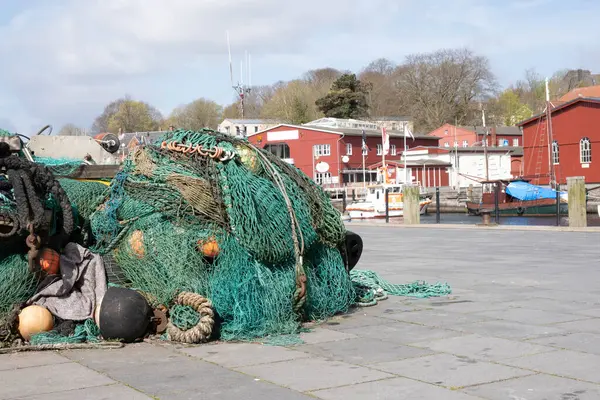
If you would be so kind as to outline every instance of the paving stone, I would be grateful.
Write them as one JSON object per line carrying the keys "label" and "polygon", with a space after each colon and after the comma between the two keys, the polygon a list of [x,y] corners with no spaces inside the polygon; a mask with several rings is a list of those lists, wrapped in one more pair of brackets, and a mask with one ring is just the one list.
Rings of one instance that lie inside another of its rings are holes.
{"label": "paving stone", "polygon": [[585,319],[585,320],[569,322],[557,324],[555,326],[570,332],[583,332],[600,333],[600,318],[596,318],[592,319]]}
{"label": "paving stone", "polygon": [[497,320],[499,321],[489,321],[453,326],[452,329],[465,332],[483,335],[503,338],[524,340],[548,336],[554,336],[566,333],[564,329],[557,328],[550,326],[531,325],[509,321]]}
{"label": "paving stone", "polygon": [[490,400],[549,400],[553,399],[560,400],[595,400],[600,399],[600,386],[574,380],[542,374],[538,374],[525,377],[463,389],[464,392]]}
{"label": "paving stone", "polygon": [[371,369],[336,361],[330,361],[319,358],[306,358],[276,363],[237,368],[238,371],[299,391],[311,391],[383,379],[392,377],[392,375]]}
{"label": "paving stone", "polygon": [[42,351],[40,352],[21,352],[10,354],[4,354],[0,355],[0,371],[5,370],[47,365],[53,365],[62,363],[71,362],[71,360],[61,356],[58,353],[49,351]]}
{"label": "paving stone", "polygon": [[556,351],[555,348],[530,344],[506,339],[488,337],[474,334],[469,335],[413,344],[413,346],[427,348],[435,351],[442,352],[479,359],[490,360],[499,360],[546,352]]}
{"label": "paving stone", "polygon": [[345,333],[351,333],[358,336],[379,340],[402,344],[408,344],[431,340],[453,337],[462,335],[462,333],[454,331],[439,328],[435,328],[408,323],[398,322],[394,322],[386,325],[370,326],[344,330]]}
{"label": "paving stone", "polygon": [[382,318],[433,327],[451,327],[455,325],[492,320],[496,318],[481,315],[454,313],[436,309],[434,310],[428,310],[402,313],[398,314],[385,314]]}
{"label": "paving stone", "polygon": [[592,333],[572,333],[574,334],[569,334],[531,340],[529,342],[547,346],[551,346],[559,348],[578,351],[600,355],[600,334]]}
{"label": "paving stone", "polygon": [[596,355],[566,350],[560,350],[558,351],[511,359],[502,361],[503,364],[561,376],[596,383],[600,383],[600,374],[597,372],[600,365],[600,356]]}
{"label": "paving stone", "polygon": [[385,324],[389,323],[393,323],[393,321],[377,316],[370,316],[359,310],[349,314],[336,316],[321,324],[320,327],[327,329],[344,331],[350,329],[361,327],[373,326]]}
{"label": "paving stone", "polygon": [[96,372],[74,363],[63,363],[59,365],[48,365],[0,371],[0,399],[9,399],[20,397],[43,394],[61,391],[79,389],[110,384],[114,383],[114,381]]}
{"label": "paving stone", "polygon": [[383,371],[410,378],[450,388],[456,388],[496,381],[533,374],[532,372],[519,369],[480,361],[466,357],[458,357],[446,354],[437,354],[413,359],[409,359],[378,364],[377,368]]}
{"label": "paving stone", "polygon": [[419,357],[424,355],[433,354],[428,350],[396,344],[390,342],[378,341],[368,338],[357,338],[334,342],[312,345],[300,346],[295,349],[314,354],[324,358],[356,364],[364,365],[408,358]]}
{"label": "paving stone", "polygon": [[[527,299],[523,299],[512,301],[508,304],[511,308],[519,307],[521,308],[542,310],[550,312],[573,314],[580,314],[581,309],[590,308],[590,306],[583,302],[569,301],[554,299],[542,298],[528,297]],[[600,312],[598,316],[600,318]]]}
{"label": "paving stone", "polygon": [[68,357],[74,359],[121,382],[157,398],[173,400],[186,399],[202,399],[237,400],[241,398],[252,400],[306,399],[307,397],[291,390],[279,387],[198,359],[177,353],[170,349],[146,344],[141,344],[117,350],[82,350],[65,352]]}
{"label": "paving stone", "polygon": [[317,327],[311,330],[310,332],[302,333],[300,335],[301,340],[306,344],[315,344],[335,341],[356,338],[357,336],[350,333]]}
{"label": "paving stone", "polygon": [[305,353],[299,351],[295,351],[282,347],[273,346],[251,343],[219,343],[182,348],[179,351],[191,356],[200,358],[206,361],[220,365],[228,368],[233,367],[243,366],[275,362],[307,357],[310,356]]}
{"label": "paving stone", "polygon": [[600,308],[592,308],[594,309],[589,309],[581,310],[577,311],[577,314],[583,315],[591,317],[596,317],[600,318]]}
{"label": "paving stone", "polygon": [[586,319],[587,317],[574,314],[569,314],[550,312],[541,310],[520,308],[513,308],[503,311],[490,311],[478,313],[476,314],[479,315],[499,319],[517,322],[540,325],[551,324]]}
{"label": "paving stone", "polygon": [[151,400],[152,398],[140,392],[126,386],[118,384],[114,385],[102,386],[75,390],[63,391],[52,393],[23,397],[19,397],[19,400],[96,400]]}
{"label": "paving stone", "polygon": [[[506,303],[480,301],[476,300],[469,300],[466,299],[462,300],[458,300],[442,302],[431,302],[430,305],[435,310],[440,310],[444,312],[461,313],[473,313],[485,311],[499,310],[503,310],[507,308]],[[472,298],[476,296],[468,296]]]}
{"label": "paving stone", "polygon": [[365,399],[380,400],[473,400],[480,399],[466,394],[436,386],[404,378],[394,378],[342,387],[312,392],[313,395],[324,400],[361,400]]}

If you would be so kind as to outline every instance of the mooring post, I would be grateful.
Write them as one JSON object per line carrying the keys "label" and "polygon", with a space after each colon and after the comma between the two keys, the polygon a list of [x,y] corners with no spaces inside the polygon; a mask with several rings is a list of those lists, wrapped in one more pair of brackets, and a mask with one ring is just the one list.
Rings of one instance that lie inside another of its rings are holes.
{"label": "mooring post", "polygon": [[494,196],[495,212],[495,223],[499,225],[499,218],[500,220],[499,211],[499,199],[500,187],[500,183],[496,181],[495,188]]}
{"label": "mooring post", "polygon": [[386,223],[389,223],[389,189],[386,188],[385,191],[385,217]]}
{"label": "mooring post", "polygon": [[420,211],[419,207],[420,199],[420,191],[418,186],[405,186],[403,190],[403,210],[404,224],[410,225],[415,224],[420,224]]}
{"label": "mooring post", "polygon": [[440,224],[440,191],[439,187],[436,187],[436,223]]}
{"label": "mooring post", "polygon": [[557,184],[556,189],[556,226],[560,226],[560,212],[561,208],[560,199],[560,186],[561,185]]}
{"label": "mooring post", "polygon": [[356,201],[356,193],[355,189],[352,189],[352,200],[353,202]]}
{"label": "mooring post", "polygon": [[341,212],[345,212],[346,211],[347,203],[347,195],[346,190],[345,188],[342,194],[343,207],[343,211]]}
{"label": "mooring post", "polygon": [[568,197],[568,209],[569,227],[587,227],[586,198],[585,181],[584,177],[578,176],[580,177],[567,177]]}

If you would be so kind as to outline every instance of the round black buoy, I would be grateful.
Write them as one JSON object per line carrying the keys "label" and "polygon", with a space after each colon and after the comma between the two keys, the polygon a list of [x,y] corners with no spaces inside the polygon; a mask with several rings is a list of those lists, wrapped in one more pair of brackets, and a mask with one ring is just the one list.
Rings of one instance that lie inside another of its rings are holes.
{"label": "round black buoy", "polygon": [[100,329],[101,336],[105,339],[117,339],[126,342],[132,342],[145,336],[149,327],[153,313],[153,311],[144,297],[136,291],[130,289],[115,287],[110,287],[107,291],[101,303],[97,322]]}
{"label": "round black buoy", "polygon": [[348,230],[346,233],[346,249],[347,259],[348,271],[351,271],[356,265],[360,259],[363,249],[363,242],[361,237],[357,234]]}

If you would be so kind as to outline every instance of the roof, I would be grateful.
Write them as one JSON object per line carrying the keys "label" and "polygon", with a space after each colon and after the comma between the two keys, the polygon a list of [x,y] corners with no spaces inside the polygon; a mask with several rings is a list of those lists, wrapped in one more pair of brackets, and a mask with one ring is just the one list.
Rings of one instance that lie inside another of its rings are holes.
{"label": "roof", "polygon": [[[452,164],[449,162],[440,160],[432,159],[426,160],[407,160],[406,164],[409,166],[413,165],[416,166],[449,166]],[[404,162],[400,161],[399,163],[398,161],[386,160],[386,164],[392,165],[398,167],[404,166]],[[378,162],[367,166],[367,169],[379,168],[383,164],[381,160]]]}
{"label": "roof", "polygon": [[[278,125],[249,134],[248,137],[263,133],[280,127],[288,127],[294,129],[298,129],[311,130],[320,132],[337,134],[345,136],[362,136],[363,129],[338,128],[304,125],[278,124]],[[378,129],[364,129],[364,131],[367,137],[381,137],[381,131]],[[403,138],[405,134],[403,132],[388,130],[387,132],[391,138]],[[434,140],[439,140],[439,138],[433,136],[418,134],[414,134],[414,137],[419,139]]]}
{"label": "roof", "polygon": [[370,117],[371,122],[372,121],[411,121],[412,119],[411,117],[405,116],[374,116]]}
{"label": "roof", "polygon": [[564,95],[558,100],[561,102],[568,102],[577,98],[582,97],[600,98],[600,84],[595,86],[591,86],[579,88],[576,88]]}
{"label": "roof", "polygon": [[[600,97],[579,97],[570,101],[563,103],[552,108],[551,112],[554,112],[562,110],[581,102],[589,102],[593,103],[600,104]],[[540,113],[525,120],[518,123],[517,126],[521,127],[537,120],[546,115],[544,113]]]}
{"label": "roof", "polygon": [[279,120],[267,119],[235,119],[227,118],[222,122],[227,121],[236,124],[276,124],[280,122]]}
{"label": "roof", "polygon": [[[487,152],[498,153],[510,153],[514,155],[523,154],[523,147],[497,146],[488,146],[487,149]],[[470,153],[468,152],[483,153],[486,149],[486,147],[482,146],[473,146],[471,147],[459,147],[455,149],[453,148],[449,148],[453,151],[457,151],[459,153]]]}
{"label": "roof", "polygon": [[491,126],[487,127],[481,126],[459,126],[456,128],[473,131],[478,134],[483,135],[487,132],[490,136],[494,128],[496,132],[496,135],[507,136],[522,136],[522,132],[518,126]]}

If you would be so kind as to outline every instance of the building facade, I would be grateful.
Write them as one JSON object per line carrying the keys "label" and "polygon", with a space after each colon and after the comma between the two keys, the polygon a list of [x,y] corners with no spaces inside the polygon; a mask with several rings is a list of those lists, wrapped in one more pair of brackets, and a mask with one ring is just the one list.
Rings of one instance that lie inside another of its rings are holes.
{"label": "building facade", "polygon": [[261,131],[276,125],[280,122],[275,120],[255,119],[226,119],[219,124],[217,130],[222,133],[238,137],[243,137],[248,136],[259,131]]}
{"label": "building facade", "polygon": [[[383,159],[382,132],[376,129],[360,129],[344,127],[336,127],[330,123],[327,127],[311,124],[302,125],[282,124],[248,135],[248,140],[257,146],[270,151],[301,170],[308,176],[320,184],[329,185],[344,185],[363,184],[363,175],[367,182],[377,182],[378,170],[367,168]],[[385,155],[386,161],[400,161],[400,156],[404,147],[404,137],[402,133],[392,131],[388,131],[390,138],[390,145],[389,154]],[[436,146],[438,138],[430,136],[417,136],[413,139],[407,137],[407,144],[411,146]],[[366,143],[368,148],[364,153],[364,170],[362,145],[363,131],[366,137]]]}
{"label": "building facade", "polygon": [[439,147],[452,148],[458,147],[463,148],[477,146],[483,146],[485,142],[488,147],[519,147],[523,145],[522,136],[522,130],[518,127],[494,126],[490,127],[476,126],[469,127],[467,126],[456,126],[449,124],[444,125],[428,134],[440,138]]}
{"label": "building facade", "polygon": [[370,121],[378,126],[378,128],[385,128],[388,130],[393,131],[404,132],[405,128],[409,129],[412,132],[414,132],[414,123],[411,117],[381,117],[372,117]]}
{"label": "building facade", "polygon": [[549,139],[548,127],[545,114],[535,116],[518,124],[523,130],[524,136],[524,176],[530,180],[532,184],[546,185],[550,184],[550,174],[553,170],[557,182],[562,185],[566,185],[566,178],[573,176],[583,176],[587,184],[600,184],[600,167],[594,163],[594,153],[600,146],[600,98],[590,98],[578,97],[552,108],[551,117],[552,140]]}

